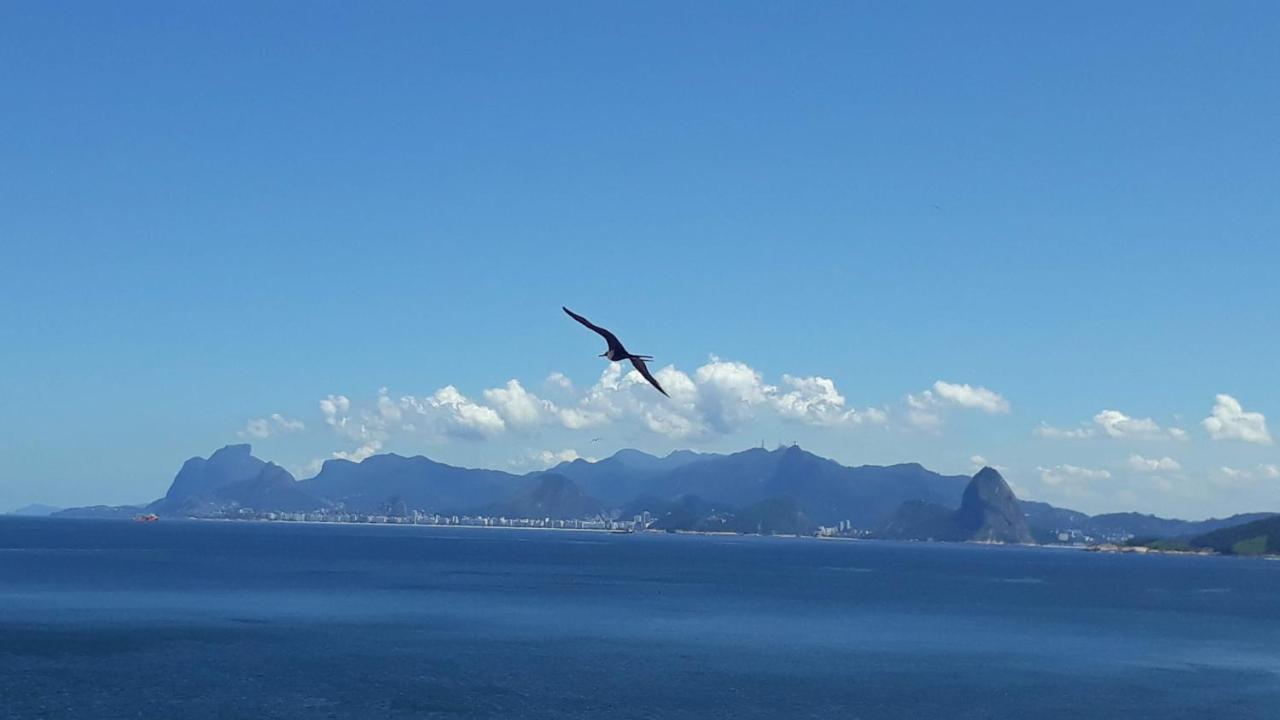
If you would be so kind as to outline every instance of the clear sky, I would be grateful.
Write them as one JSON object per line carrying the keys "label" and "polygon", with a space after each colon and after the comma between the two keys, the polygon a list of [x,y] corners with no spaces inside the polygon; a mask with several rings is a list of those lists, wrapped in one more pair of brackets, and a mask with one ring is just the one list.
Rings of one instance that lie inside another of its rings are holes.
{"label": "clear sky", "polygon": [[[848,464],[916,461],[943,472],[968,472],[983,461],[999,466],[1020,494],[1090,511],[1139,509],[1189,517],[1280,507],[1280,449],[1266,421],[1279,414],[1280,4],[1272,2],[898,3],[9,3],[0,4],[0,401],[0,506],[139,502],[161,495],[183,459],[240,441],[305,478],[326,457],[392,450],[465,465],[530,470],[574,454],[597,457],[621,448],[730,450],[790,440]],[[559,312],[562,303],[615,330],[634,351],[653,354],[672,401],[607,370],[600,340]]]}

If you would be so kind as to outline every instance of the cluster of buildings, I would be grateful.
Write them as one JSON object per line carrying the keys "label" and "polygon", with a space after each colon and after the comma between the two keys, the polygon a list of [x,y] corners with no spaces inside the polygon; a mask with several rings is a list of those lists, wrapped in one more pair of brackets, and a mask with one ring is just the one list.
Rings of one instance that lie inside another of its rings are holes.
{"label": "cluster of buildings", "polygon": [[647,530],[654,520],[648,511],[629,520],[611,519],[601,517],[585,519],[524,518],[477,515],[449,515],[411,511],[403,515],[371,514],[341,511],[283,512],[261,512],[246,508],[241,508],[227,515],[231,518],[237,519],[294,522],[388,524],[443,526],[532,528],[590,530],[602,530],[632,532]]}
{"label": "cluster of buildings", "polygon": [[1123,544],[1135,537],[1133,533],[1121,531],[1090,533],[1076,528],[1071,528],[1055,531],[1054,536],[1058,543],[1079,546],[1090,546],[1100,544]]}
{"label": "cluster of buildings", "polygon": [[867,537],[871,535],[872,531],[868,529],[854,528],[849,520],[842,520],[835,526],[819,526],[817,533],[818,537],[850,537],[854,538]]}

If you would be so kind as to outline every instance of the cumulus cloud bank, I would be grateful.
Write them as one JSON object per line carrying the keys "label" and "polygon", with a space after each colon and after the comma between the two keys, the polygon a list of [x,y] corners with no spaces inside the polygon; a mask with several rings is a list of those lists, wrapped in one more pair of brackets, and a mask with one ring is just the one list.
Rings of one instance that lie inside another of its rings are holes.
{"label": "cumulus cloud bank", "polygon": [[1219,394],[1209,417],[1205,418],[1201,423],[1213,440],[1237,440],[1271,446],[1273,440],[1266,425],[1266,418],[1262,413],[1245,411],[1240,402],[1230,395]]}
{"label": "cumulus cloud bank", "polygon": [[924,430],[935,430],[943,424],[942,411],[948,407],[956,407],[974,409],[993,414],[1008,414],[1011,410],[1011,404],[998,393],[981,386],[973,386],[966,384],[959,384],[938,380],[928,389],[918,394],[908,394],[907,399],[907,419],[913,425]]}
{"label": "cumulus cloud bank", "polygon": [[414,419],[420,419],[441,435],[459,439],[483,439],[499,435],[507,429],[507,424],[502,415],[493,408],[476,402],[463,394],[455,386],[447,385],[428,397],[420,398],[409,395],[401,398],[397,407]]}
{"label": "cumulus cloud bank", "polygon": [[507,424],[517,427],[536,425],[544,421],[549,413],[553,413],[555,409],[554,405],[548,401],[539,398],[525,389],[518,380],[513,379],[508,381],[505,387],[488,389],[483,392],[484,401],[497,412]]}
{"label": "cumulus cloud bank", "polygon": [[883,409],[850,407],[833,380],[819,376],[782,375],[781,387],[765,382],[762,374],[743,362],[712,358],[689,374],[669,365],[656,370],[655,375],[670,394],[670,399],[657,395],[638,372],[613,362],[607,366],[593,385],[580,389],[559,372],[548,377],[542,389],[551,397],[541,397],[515,379],[481,392],[479,398],[471,398],[450,384],[426,396],[405,395],[395,399],[382,387],[372,408],[355,409],[346,395],[329,395],[318,402],[325,424],[357,445],[355,449],[333,455],[353,460],[376,452],[395,433],[418,433],[433,439],[484,440],[512,433],[533,433],[542,428],[584,429],[617,424],[673,439],[693,439],[734,433],[761,416],[814,426],[845,427],[886,424],[888,417]]}

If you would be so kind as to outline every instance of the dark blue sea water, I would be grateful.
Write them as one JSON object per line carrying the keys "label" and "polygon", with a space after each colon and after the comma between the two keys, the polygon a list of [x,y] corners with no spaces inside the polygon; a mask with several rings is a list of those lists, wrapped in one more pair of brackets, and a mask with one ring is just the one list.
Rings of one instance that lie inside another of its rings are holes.
{"label": "dark blue sea water", "polygon": [[248,523],[135,523],[0,519],[0,716],[8,718],[809,718],[1280,718],[1280,563],[1248,559],[1106,555],[1064,550],[785,539]]}

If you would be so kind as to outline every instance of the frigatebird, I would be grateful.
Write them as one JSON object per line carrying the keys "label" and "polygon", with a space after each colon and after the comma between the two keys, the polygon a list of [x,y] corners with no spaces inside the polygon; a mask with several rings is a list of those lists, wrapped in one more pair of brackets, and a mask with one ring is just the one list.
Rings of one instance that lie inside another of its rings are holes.
{"label": "frigatebird", "polygon": [[652,356],[644,355],[637,355],[629,353],[614,334],[608,330],[592,323],[584,317],[573,312],[566,307],[562,306],[563,310],[571,317],[583,325],[600,335],[606,340],[608,347],[600,356],[616,362],[628,359],[638,372],[656,389],[665,396],[670,397],[649,371],[644,361],[653,360]]}

